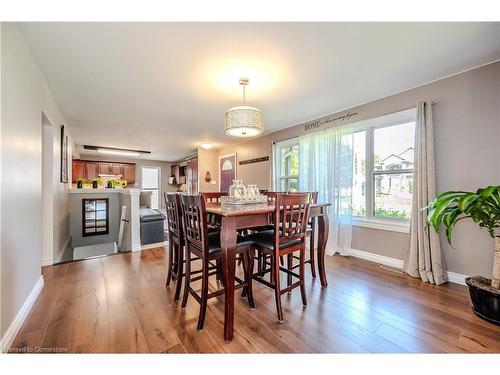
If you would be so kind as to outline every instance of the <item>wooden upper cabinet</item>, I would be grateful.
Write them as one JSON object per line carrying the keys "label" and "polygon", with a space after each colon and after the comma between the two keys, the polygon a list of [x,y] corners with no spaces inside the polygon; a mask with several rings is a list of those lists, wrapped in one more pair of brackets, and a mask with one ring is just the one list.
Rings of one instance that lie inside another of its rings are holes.
{"label": "wooden upper cabinet", "polygon": [[75,159],[72,162],[72,182],[76,183],[79,178],[91,180],[95,179],[104,174],[109,175],[121,175],[123,179],[127,180],[128,184],[135,184],[135,169],[136,165],[132,163],[107,162],[91,161]]}
{"label": "wooden upper cabinet", "polygon": [[122,178],[126,180],[128,184],[135,184],[135,164],[124,164],[123,167],[123,174]]}
{"label": "wooden upper cabinet", "polygon": [[174,176],[175,179],[174,184],[178,184],[179,183],[180,175],[180,166],[178,165],[172,165],[171,168],[171,175]]}
{"label": "wooden upper cabinet", "polygon": [[96,162],[85,161],[85,178],[89,180],[92,180],[97,178],[99,173],[98,170],[98,163]]}
{"label": "wooden upper cabinet", "polygon": [[99,175],[109,175],[113,174],[112,171],[112,163],[106,162],[99,162]]}
{"label": "wooden upper cabinet", "polygon": [[112,174],[115,175],[121,175],[123,179],[124,171],[124,166],[123,164],[113,163],[112,166]]}
{"label": "wooden upper cabinet", "polygon": [[188,176],[188,181],[197,181],[198,179],[198,160],[197,158],[193,158],[188,161],[188,166],[187,170]]}
{"label": "wooden upper cabinet", "polygon": [[72,163],[72,182],[75,183],[80,179],[85,179],[85,162],[80,160],[73,160]]}

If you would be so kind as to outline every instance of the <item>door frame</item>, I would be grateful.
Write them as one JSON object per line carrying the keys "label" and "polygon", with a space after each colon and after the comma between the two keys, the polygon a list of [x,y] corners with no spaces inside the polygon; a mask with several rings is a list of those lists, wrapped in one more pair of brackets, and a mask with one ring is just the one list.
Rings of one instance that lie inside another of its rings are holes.
{"label": "door frame", "polygon": [[237,179],[237,153],[232,153],[230,154],[222,155],[218,157],[218,171],[219,185],[219,189],[217,190],[221,191],[221,181],[222,183],[221,176],[221,167],[220,163],[221,159],[226,158],[232,156],[234,156],[235,160],[235,164],[234,169],[235,170],[234,175],[234,179]]}

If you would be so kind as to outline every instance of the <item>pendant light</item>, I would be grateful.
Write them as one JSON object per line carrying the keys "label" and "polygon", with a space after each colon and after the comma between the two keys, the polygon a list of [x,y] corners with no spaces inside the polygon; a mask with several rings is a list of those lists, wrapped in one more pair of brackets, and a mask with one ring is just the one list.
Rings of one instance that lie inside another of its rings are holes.
{"label": "pendant light", "polygon": [[225,132],[227,135],[239,137],[250,137],[259,135],[263,133],[262,115],[261,111],[257,108],[245,105],[246,97],[245,89],[249,82],[249,78],[240,78],[239,83],[243,88],[243,105],[230,108],[225,114]]}

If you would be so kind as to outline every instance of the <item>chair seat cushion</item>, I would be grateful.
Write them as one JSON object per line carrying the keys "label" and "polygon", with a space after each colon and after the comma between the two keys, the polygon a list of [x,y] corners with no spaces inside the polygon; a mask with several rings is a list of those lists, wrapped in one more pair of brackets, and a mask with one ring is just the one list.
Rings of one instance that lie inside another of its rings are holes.
{"label": "chair seat cushion", "polygon": [[[264,231],[260,232],[247,236],[247,238],[251,239],[257,246],[272,250],[274,249],[274,245],[275,235],[274,230]],[[302,241],[297,239],[280,244],[280,249],[284,249],[298,244]]]}
{"label": "chair seat cushion", "polygon": [[[220,238],[220,232],[214,232],[208,234],[208,243],[209,253],[213,253],[216,252],[221,251]],[[252,240],[245,237],[239,236],[237,236],[237,247],[250,246],[253,242]]]}
{"label": "chair seat cushion", "polygon": [[211,233],[220,232],[220,227],[214,226],[216,225],[210,225],[209,223],[208,228],[208,233]]}
{"label": "chair seat cushion", "polygon": [[256,232],[260,232],[265,231],[274,230],[274,225],[272,224],[268,224],[270,225],[258,226],[260,227],[249,228],[249,230]]}

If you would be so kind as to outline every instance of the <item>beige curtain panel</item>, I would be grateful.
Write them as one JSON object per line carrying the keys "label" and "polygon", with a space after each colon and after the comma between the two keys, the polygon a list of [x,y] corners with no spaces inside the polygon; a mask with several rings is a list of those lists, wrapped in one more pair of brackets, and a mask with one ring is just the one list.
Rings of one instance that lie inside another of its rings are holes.
{"label": "beige curtain panel", "polygon": [[417,113],[415,131],[414,187],[412,199],[412,212],[410,230],[410,246],[404,262],[404,271],[414,277],[419,277],[425,282],[441,284],[447,281],[447,277],[438,234],[430,228],[426,228],[427,209],[422,210],[436,197],[433,131],[432,108],[431,102],[422,102],[417,103]]}

